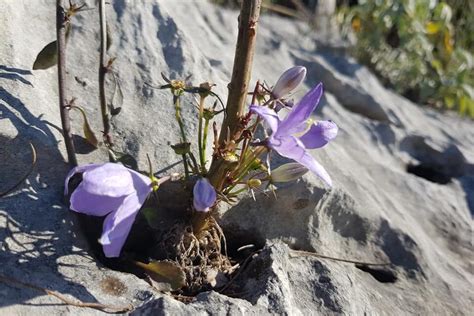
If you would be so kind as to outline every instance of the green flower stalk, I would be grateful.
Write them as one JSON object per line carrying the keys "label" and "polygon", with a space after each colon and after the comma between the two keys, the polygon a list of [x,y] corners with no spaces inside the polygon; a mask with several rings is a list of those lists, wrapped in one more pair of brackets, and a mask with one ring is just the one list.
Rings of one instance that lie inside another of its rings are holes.
{"label": "green flower stalk", "polygon": [[[175,117],[178,123],[180,130],[182,141],[183,143],[187,143],[186,132],[185,134],[184,125],[181,115],[180,96],[182,92],[178,90],[173,89],[173,101],[175,108]],[[187,157],[186,152],[182,154],[184,168],[185,170],[185,177],[188,178],[189,176],[189,168],[187,162]]]}

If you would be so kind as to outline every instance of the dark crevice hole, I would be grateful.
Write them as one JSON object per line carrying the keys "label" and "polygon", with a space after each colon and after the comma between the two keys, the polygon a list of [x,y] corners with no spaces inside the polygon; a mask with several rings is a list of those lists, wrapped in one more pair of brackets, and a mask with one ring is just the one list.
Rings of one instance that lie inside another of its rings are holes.
{"label": "dark crevice hole", "polygon": [[363,271],[368,273],[378,281],[382,283],[394,283],[397,281],[397,277],[393,271],[386,268],[376,268],[365,265],[356,265],[356,268]]}
{"label": "dark crevice hole", "polygon": [[428,164],[422,164],[415,165],[408,165],[406,169],[407,172],[432,182],[442,184],[446,184],[450,182],[452,177],[442,172],[439,167]]}

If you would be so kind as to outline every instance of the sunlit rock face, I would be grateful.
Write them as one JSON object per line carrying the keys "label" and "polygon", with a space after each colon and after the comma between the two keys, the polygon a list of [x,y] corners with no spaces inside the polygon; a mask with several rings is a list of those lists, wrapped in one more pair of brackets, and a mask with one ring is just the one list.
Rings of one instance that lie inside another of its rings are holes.
{"label": "sunlit rock face", "polygon": [[[0,259],[3,274],[88,301],[120,305],[131,303],[137,307],[136,314],[284,314],[299,315],[322,314],[469,314],[474,296],[472,285],[472,216],[474,209],[474,126],[471,121],[418,106],[383,87],[374,75],[302,24],[266,14],[261,17],[252,80],[263,79],[273,85],[284,70],[294,65],[307,67],[307,80],[295,96],[296,101],[311,87],[323,81],[325,93],[313,118],[323,120],[332,119],[339,127],[338,137],[328,146],[313,153],[331,175],[334,188],[328,189],[311,173],[294,183],[285,183],[276,192],[277,198],[256,192],[256,203],[249,194],[239,204],[222,210],[221,222],[227,236],[229,253],[243,259],[263,247],[224,293],[208,292],[200,294],[191,304],[185,304],[155,292],[146,282],[133,275],[110,270],[95,262],[84,239],[63,200],[63,181],[68,169],[64,161],[65,152],[61,134],[55,69],[30,71],[37,53],[55,38],[54,1],[6,1],[0,12],[0,28],[3,32],[0,57],[0,192],[9,187],[27,171],[30,160],[29,141],[38,149],[38,163],[26,183],[0,201]],[[146,86],[162,83],[161,72],[174,79],[192,75],[192,83],[207,81],[216,83],[215,91],[224,97],[231,72],[237,29],[237,13],[200,1],[135,1],[115,0],[107,8],[113,39],[109,54],[118,58],[113,65],[122,83],[124,102],[121,113],[112,120],[114,138],[118,149],[135,155],[141,169],[146,169],[146,154],[167,173],[179,169],[179,160],[168,145],[179,142],[179,131],[169,93]],[[98,13],[91,9],[74,18],[75,25],[68,44],[68,94],[89,113],[89,121],[96,131],[101,131],[97,84],[98,52]],[[56,300],[31,290],[1,285],[0,314],[101,314],[97,311],[53,304]],[[329,256],[368,262],[391,262],[388,268],[370,268],[308,256],[295,255],[294,250],[312,251]],[[80,164],[107,161],[107,152],[87,148],[80,136],[75,136]],[[197,135],[196,108],[189,96],[182,103],[188,135]],[[74,134],[81,135],[81,117],[72,112]],[[275,155],[274,167],[289,161]],[[238,247],[255,245],[238,252]]]}

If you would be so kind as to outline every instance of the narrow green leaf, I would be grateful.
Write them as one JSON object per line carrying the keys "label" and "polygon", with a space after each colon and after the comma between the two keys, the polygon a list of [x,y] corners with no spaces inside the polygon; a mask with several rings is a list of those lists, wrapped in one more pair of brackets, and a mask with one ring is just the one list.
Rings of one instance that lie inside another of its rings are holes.
{"label": "narrow green leaf", "polygon": [[106,50],[108,51],[110,48],[112,44],[112,40],[111,31],[109,25],[110,24],[106,24],[106,41],[107,45]]}
{"label": "narrow green leaf", "polygon": [[154,285],[159,289],[163,291],[172,291],[177,290],[183,287],[186,283],[186,277],[184,272],[177,264],[170,261],[157,261],[146,264],[144,263],[135,261],[135,264],[139,267],[145,270],[148,276],[154,281]]}
{"label": "narrow green leaf", "polygon": [[47,69],[57,64],[57,41],[53,41],[44,47],[37,56],[35,61],[33,65],[33,70]]}

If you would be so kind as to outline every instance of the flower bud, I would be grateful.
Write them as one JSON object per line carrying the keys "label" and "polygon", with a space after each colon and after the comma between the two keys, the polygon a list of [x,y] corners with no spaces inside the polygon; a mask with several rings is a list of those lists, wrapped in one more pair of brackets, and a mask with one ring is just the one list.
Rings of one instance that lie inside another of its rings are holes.
{"label": "flower bud", "polygon": [[223,159],[226,161],[231,163],[236,162],[240,161],[239,160],[238,156],[233,152],[226,152],[225,154],[224,152]]}
{"label": "flower bud", "polygon": [[258,188],[262,183],[260,179],[251,179],[247,181],[247,184],[249,188]]}
{"label": "flower bud", "polygon": [[218,113],[212,109],[208,109],[204,108],[203,111],[203,117],[204,119],[209,121],[209,120],[213,119],[213,117]]}
{"label": "flower bud", "polygon": [[212,87],[216,86],[216,84],[209,82],[204,82],[199,85],[199,93],[202,98],[204,98],[208,96],[211,91]]}
{"label": "flower bud", "polygon": [[298,163],[287,163],[271,171],[271,182],[288,182],[293,181],[299,178],[309,171],[308,170],[308,169],[302,165]]}
{"label": "flower bud", "polygon": [[306,68],[302,66],[295,66],[285,71],[280,77],[275,85],[272,90],[272,96],[277,99],[278,99],[286,95],[298,87],[305,78],[306,74]]}
{"label": "flower bud", "polygon": [[214,204],[216,200],[217,196],[216,192],[214,188],[206,178],[201,178],[195,183],[193,190],[193,205],[197,212],[208,212]]}

